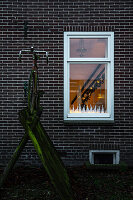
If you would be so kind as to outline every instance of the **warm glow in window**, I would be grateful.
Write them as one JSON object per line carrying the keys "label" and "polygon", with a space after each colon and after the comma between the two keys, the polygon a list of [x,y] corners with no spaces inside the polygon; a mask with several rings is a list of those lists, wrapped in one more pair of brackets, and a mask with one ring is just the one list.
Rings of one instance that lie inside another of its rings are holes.
{"label": "warm glow in window", "polygon": [[89,39],[81,38],[80,39],[70,38],[70,57],[73,58],[83,57],[85,58],[89,57],[87,58],[102,58],[107,57],[107,44],[108,40],[106,39],[99,39],[93,38]]}
{"label": "warm glow in window", "polygon": [[106,64],[70,64],[70,113],[80,113],[84,112],[85,113],[105,113],[107,109],[107,87]]}
{"label": "warm glow in window", "polygon": [[101,122],[101,123],[114,121],[114,32],[65,32],[64,35],[64,122],[74,122],[83,123],[81,122],[90,123]]}

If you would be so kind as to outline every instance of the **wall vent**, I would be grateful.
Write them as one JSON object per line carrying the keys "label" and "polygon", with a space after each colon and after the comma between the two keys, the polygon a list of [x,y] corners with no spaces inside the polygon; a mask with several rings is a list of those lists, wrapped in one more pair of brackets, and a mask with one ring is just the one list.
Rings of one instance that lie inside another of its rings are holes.
{"label": "wall vent", "polygon": [[89,158],[90,164],[119,164],[120,158],[120,151],[118,150],[90,150],[89,153]]}

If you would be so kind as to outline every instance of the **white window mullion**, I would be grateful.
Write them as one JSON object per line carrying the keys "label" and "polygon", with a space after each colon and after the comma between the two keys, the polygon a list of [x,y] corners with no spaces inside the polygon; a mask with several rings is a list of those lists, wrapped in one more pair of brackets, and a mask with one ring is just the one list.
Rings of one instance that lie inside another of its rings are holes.
{"label": "white window mullion", "polygon": [[98,62],[96,63],[101,62],[110,62],[110,59],[108,58],[68,58],[68,60],[66,61],[71,62]]}

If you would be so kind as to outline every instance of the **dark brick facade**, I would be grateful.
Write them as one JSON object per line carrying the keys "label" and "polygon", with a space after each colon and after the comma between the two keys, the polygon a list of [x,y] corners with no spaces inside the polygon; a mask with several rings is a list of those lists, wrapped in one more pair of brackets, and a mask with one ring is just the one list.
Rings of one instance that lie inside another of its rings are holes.
{"label": "dark brick facade", "polygon": [[[133,165],[133,1],[131,0],[54,0],[0,0],[0,66],[1,70],[0,81],[1,94],[0,101],[0,164],[5,166],[25,131],[18,120],[18,112],[25,106],[24,93],[24,82],[28,81],[29,75],[32,65],[31,57],[25,54],[22,63],[18,63],[18,54],[21,49],[28,48],[33,46],[37,49],[49,51],[49,64],[47,67],[45,56],[42,55],[39,61],[39,84],[41,89],[45,91],[45,95],[41,98],[41,103],[44,109],[41,118],[43,125],[58,151],[62,152],[62,158],[66,165],[82,164],[89,159],[89,149],[120,149],[120,160]],[[80,125],[76,124],[66,125],[63,120],[63,31],[113,31],[115,39],[115,95],[115,122],[112,124],[90,124]],[[23,164],[31,164],[36,165],[41,163],[30,141],[29,141],[20,158],[18,163]],[[27,22],[27,36],[24,37],[24,29],[26,34],[24,27],[24,22]]]}

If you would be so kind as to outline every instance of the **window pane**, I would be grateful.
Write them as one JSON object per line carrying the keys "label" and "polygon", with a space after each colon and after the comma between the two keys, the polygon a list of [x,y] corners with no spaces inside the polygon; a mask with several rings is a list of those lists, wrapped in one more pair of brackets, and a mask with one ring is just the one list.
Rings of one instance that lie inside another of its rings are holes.
{"label": "window pane", "polygon": [[109,154],[101,153],[103,154],[99,153],[101,154],[97,153],[94,153],[94,164],[113,164],[113,154]]}
{"label": "window pane", "polygon": [[107,68],[106,64],[70,64],[70,113],[106,113],[107,111]]}
{"label": "window pane", "polygon": [[108,55],[107,48],[108,50],[107,45],[108,39],[102,38],[70,38],[70,57],[73,58],[104,58],[108,56],[107,53]]}

